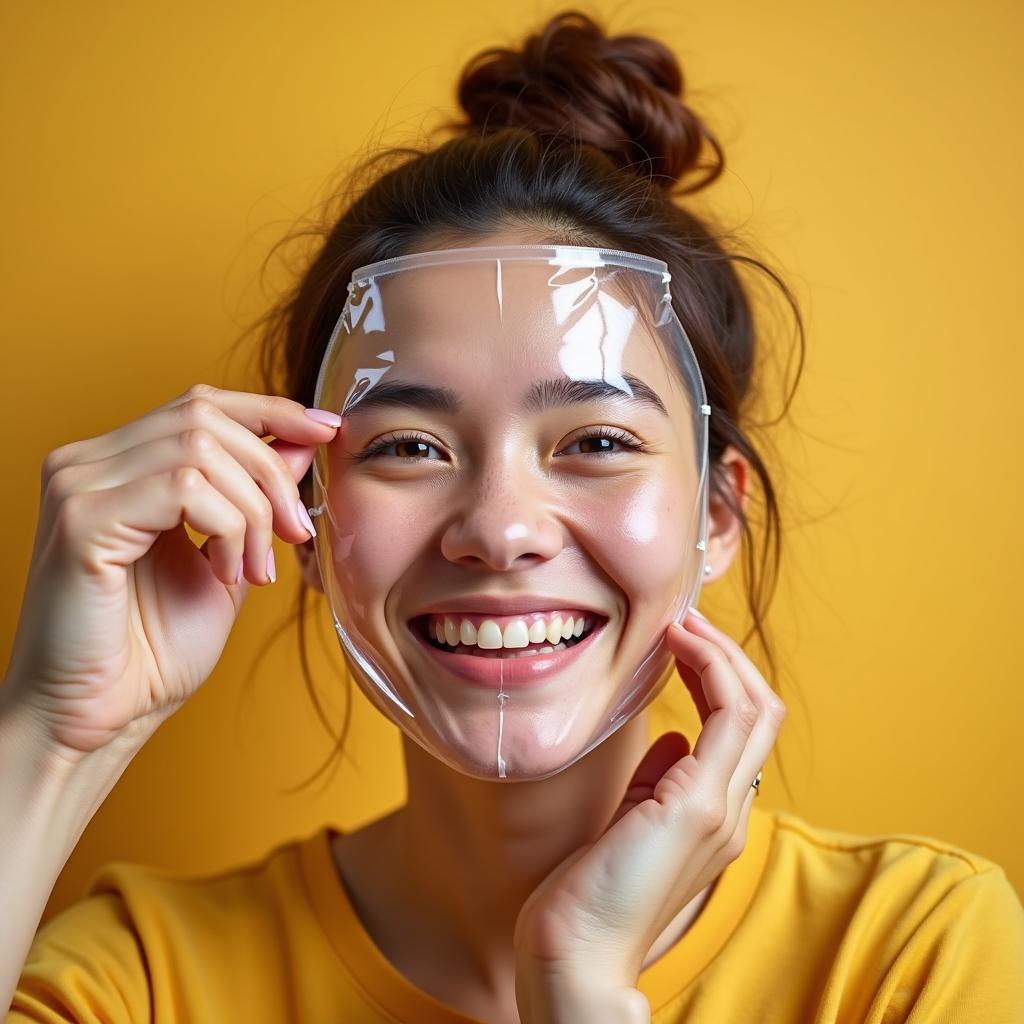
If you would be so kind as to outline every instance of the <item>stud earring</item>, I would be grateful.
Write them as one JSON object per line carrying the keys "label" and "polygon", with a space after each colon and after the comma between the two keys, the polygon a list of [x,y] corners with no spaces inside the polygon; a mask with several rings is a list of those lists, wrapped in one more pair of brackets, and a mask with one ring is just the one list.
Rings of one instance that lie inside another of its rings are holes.
{"label": "stud earring", "polygon": [[704,574],[707,575],[711,573],[712,571],[712,566],[708,564],[706,564],[704,568]]}

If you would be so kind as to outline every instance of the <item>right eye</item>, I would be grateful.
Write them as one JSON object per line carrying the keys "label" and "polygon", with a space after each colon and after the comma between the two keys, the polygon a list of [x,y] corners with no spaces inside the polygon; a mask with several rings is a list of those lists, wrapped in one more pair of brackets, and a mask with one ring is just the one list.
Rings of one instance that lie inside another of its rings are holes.
{"label": "right eye", "polygon": [[401,453],[391,456],[407,462],[418,461],[438,461],[424,457],[429,449],[439,451],[435,444],[426,436],[415,434],[404,434],[392,433],[375,441],[363,451],[357,454],[356,458],[362,461],[387,455],[388,449],[406,447],[406,453]]}

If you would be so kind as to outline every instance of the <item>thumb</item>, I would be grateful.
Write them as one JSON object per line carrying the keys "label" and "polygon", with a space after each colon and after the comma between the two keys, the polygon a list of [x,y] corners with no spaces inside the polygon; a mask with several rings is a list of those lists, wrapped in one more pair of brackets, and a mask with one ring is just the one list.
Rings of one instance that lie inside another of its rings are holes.
{"label": "thumb", "polygon": [[691,752],[690,744],[683,734],[674,731],[666,733],[659,737],[646,753],[635,770],[621,802],[613,817],[609,826],[613,825],[634,807],[653,796],[655,788],[669,768]]}

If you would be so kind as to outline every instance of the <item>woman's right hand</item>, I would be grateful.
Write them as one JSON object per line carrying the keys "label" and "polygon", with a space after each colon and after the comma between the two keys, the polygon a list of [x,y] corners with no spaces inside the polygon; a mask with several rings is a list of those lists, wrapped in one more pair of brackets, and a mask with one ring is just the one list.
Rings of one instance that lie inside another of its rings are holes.
{"label": "woman's right hand", "polygon": [[[141,745],[208,677],[218,660],[251,583],[270,583],[273,534],[292,544],[308,540],[296,482],[306,474],[317,446],[333,440],[337,429],[308,416],[302,405],[289,399],[199,386],[111,433],[62,446],[49,454],[43,464],[38,528],[3,698],[28,713],[55,754],[74,763],[118,738]],[[187,535],[183,523],[209,538],[200,550]]]}

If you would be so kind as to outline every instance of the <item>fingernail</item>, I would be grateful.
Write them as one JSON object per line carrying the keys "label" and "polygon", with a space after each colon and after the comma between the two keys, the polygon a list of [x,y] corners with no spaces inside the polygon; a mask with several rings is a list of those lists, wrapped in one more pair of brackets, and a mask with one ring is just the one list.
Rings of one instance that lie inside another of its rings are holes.
{"label": "fingernail", "polygon": [[711,621],[695,607],[691,607],[688,611],[704,621]]}
{"label": "fingernail", "polygon": [[268,549],[266,568],[267,574],[271,583],[276,582],[276,566],[273,548]]}
{"label": "fingernail", "polygon": [[236,574],[235,583],[236,585],[240,583],[243,575],[244,559],[241,559],[239,563],[238,569]]}
{"label": "fingernail", "polygon": [[312,537],[316,537],[316,531],[303,501],[300,498],[297,503],[297,509],[299,518],[303,526],[305,527]]}
{"label": "fingernail", "polygon": [[336,428],[340,427],[343,419],[337,414],[318,408],[306,408],[304,411],[307,416],[317,422]]}

